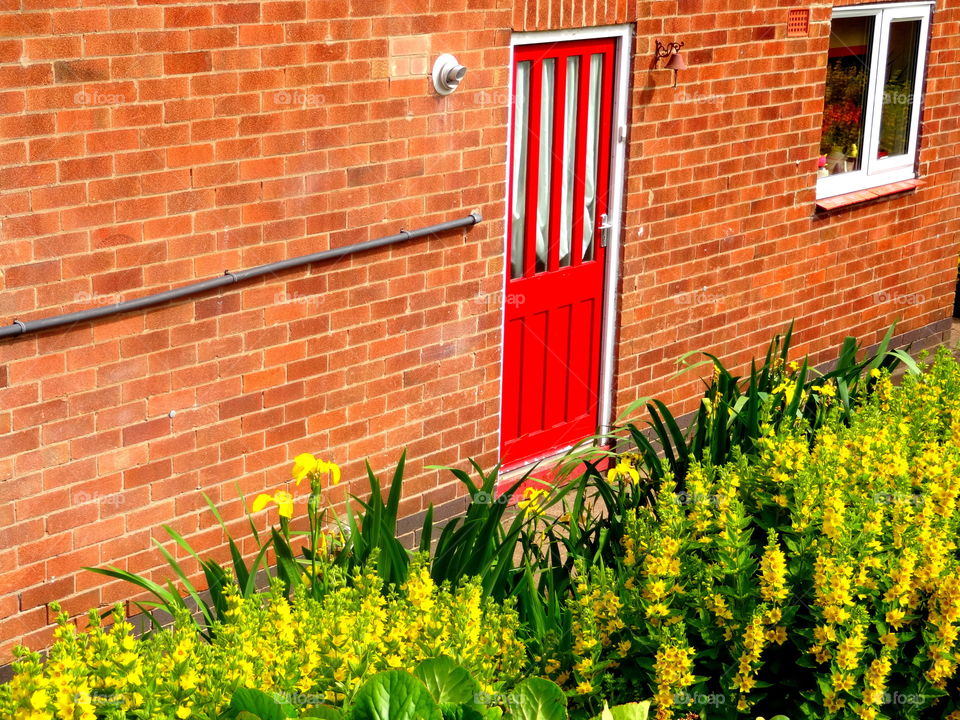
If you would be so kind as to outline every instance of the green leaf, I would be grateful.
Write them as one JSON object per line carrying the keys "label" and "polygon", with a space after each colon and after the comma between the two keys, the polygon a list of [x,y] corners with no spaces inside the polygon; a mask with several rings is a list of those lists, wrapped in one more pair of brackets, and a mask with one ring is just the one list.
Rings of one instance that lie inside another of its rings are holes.
{"label": "green leaf", "polygon": [[647,720],[649,714],[650,702],[648,701],[620,705],[610,708],[605,703],[604,711],[599,715],[592,720]]}
{"label": "green leaf", "polygon": [[424,660],[414,669],[413,674],[424,684],[438,704],[472,704],[479,689],[478,685],[469,672],[449,657],[443,656]]}
{"label": "green leaf", "polygon": [[242,720],[248,713],[262,720],[283,720],[296,717],[296,711],[290,703],[279,700],[278,696],[269,694],[259,690],[240,687],[234,693],[226,713],[227,717]]}
{"label": "green leaf", "polygon": [[394,670],[379,673],[368,680],[360,689],[355,697],[353,706],[348,715],[348,720],[442,720],[441,712],[426,686],[412,675],[406,672]]}
{"label": "green leaf", "polygon": [[566,698],[562,690],[555,683],[542,678],[532,677],[524,680],[515,686],[513,691],[514,701],[510,707],[510,717],[520,720],[567,720]]}
{"label": "green leaf", "polygon": [[421,535],[419,550],[422,552],[429,553],[431,549],[433,526],[433,503],[428,506],[424,519]]}
{"label": "green leaf", "polygon": [[340,710],[328,705],[324,705],[312,708],[301,715],[301,718],[318,718],[322,720],[342,720],[343,716]]}
{"label": "green leaf", "polygon": [[486,717],[483,712],[466,705],[444,705],[440,707],[443,720],[485,720]]}

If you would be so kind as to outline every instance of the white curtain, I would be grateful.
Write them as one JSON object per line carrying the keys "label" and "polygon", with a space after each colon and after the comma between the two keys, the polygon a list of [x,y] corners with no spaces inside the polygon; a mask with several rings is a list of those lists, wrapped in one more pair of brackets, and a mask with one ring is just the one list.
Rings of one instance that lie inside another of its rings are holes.
{"label": "white curtain", "polygon": [[524,61],[517,64],[515,83],[515,111],[513,144],[514,152],[512,173],[513,179],[511,250],[511,278],[518,278],[523,276],[523,246],[527,175],[527,151],[530,73],[530,61]]}
{"label": "white curtain", "polygon": [[548,248],[553,145],[553,130],[556,60],[551,57],[542,61],[542,76],[539,143],[539,164],[536,251],[536,272],[546,270]]}
{"label": "white curtain", "polygon": [[603,56],[599,53],[591,56],[588,116],[584,192],[584,218],[582,251],[584,260],[593,259],[593,248],[596,206],[597,165],[599,138],[599,124],[602,65]]}
{"label": "white curtain", "polygon": [[564,117],[563,160],[564,165],[562,175],[560,224],[559,233],[559,265],[563,267],[571,265],[571,253],[573,214],[573,190],[575,174],[576,139],[580,57],[571,56],[567,58]]}

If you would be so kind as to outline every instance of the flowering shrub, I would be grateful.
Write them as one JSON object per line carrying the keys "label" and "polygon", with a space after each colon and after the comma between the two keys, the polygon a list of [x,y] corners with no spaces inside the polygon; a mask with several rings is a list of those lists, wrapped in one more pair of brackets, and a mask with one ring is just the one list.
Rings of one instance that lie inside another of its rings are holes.
{"label": "flowering shrub", "polygon": [[829,410],[812,442],[806,420],[764,427],[753,459],[741,456],[720,467],[692,464],[681,492],[669,476],[659,485],[656,503],[626,511],[623,543],[614,567],[586,567],[575,589],[571,648],[546,661],[546,671],[589,706],[598,696],[618,700],[653,696],[661,720],[691,711],[712,719],[784,713],[791,718],[869,720],[880,718],[960,718],[957,696],[960,623],[960,505],[960,366],[944,352],[929,369],[896,387],[877,369],[873,392],[845,425],[838,410]]}
{"label": "flowering shrub", "polygon": [[419,560],[412,565],[408,581],[397,590],[384,593],[379,577],[372,573],[355,578],[351,586],[337,582],[321,600],[306,597],[302,586],[289,601],[277,582],[267,594],[242,598],[235,587],[228,591],[228,621],[217,627],[210,643],[203,640],[195,623],[181,616],[173,627],[136,640],[119,610],[111,627],[102,627],[93,612],[90,627],[81,633],[61,615],[55,643],[45,662],[33,653],[21,652],[11,683],[0,686],[0,717],[16,720],[65,720],[69,718],[215,718],[227,706],[236,688],[249,687],[295,699],[294,705],[346,704],[367,677],[388,668],[412,669],[423,659],[447,655],[470,672],[484,692],[495,693],[518,677],[526,652],[517,638],[518,624],[515,611],[484,598],[475,580],[453,588],[435,585]]}

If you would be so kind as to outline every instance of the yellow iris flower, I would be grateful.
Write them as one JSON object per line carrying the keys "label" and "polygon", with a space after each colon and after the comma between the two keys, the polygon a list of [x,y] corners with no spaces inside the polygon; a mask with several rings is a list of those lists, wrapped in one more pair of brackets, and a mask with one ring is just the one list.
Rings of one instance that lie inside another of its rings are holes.
{"label": "yellow iris flower", "polygon": [[263,509],[271,502],[277,505],[281,517],[292,518],[293,512],[293,496],[289,493],[283,490],[278,490],[273,496],[263,493],[259,494],[254,501],[252,507],[252,512],[258,512]]}
{"label": "yellow iris flower", "polygon": [[548,496],[548,492],[544,489],[533,486],[526,486],[522,493],[522,498],[518,503],[519,509],[528,517],[540,516],[543,512],[542,501],[546,500]]}
{"label": "yellow iris flower", "polygon": [[310,453],[303,453],[296,456],[292,469],[292,475],[298,486],[304,478],[315,472],[328,474],[333,485],[339,484],[341,477],[341,472],[339,466],[334,463],[330,463],[320,460]]}
{"label": "yellow iris flower", "polygon": [[631,481],[634,485],[638,484],[640,480],[640,475],[636,468],[628,461],[624,460],[620,460],[617,465],[609,470],[607,474],[607,480],[609,484],[615,482],[618,478]]}

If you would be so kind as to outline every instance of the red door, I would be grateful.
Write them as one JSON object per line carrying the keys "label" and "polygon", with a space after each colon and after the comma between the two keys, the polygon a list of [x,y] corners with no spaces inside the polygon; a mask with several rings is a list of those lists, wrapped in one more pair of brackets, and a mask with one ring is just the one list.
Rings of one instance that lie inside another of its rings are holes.
{"label": "red door", "polygon": [[507,264],[501,428],[501,456],[504,467],[509,469],[560,451],[596,432],[601,353],[605,231],[608,204],[616,39],[605,38],[515,47]]}

